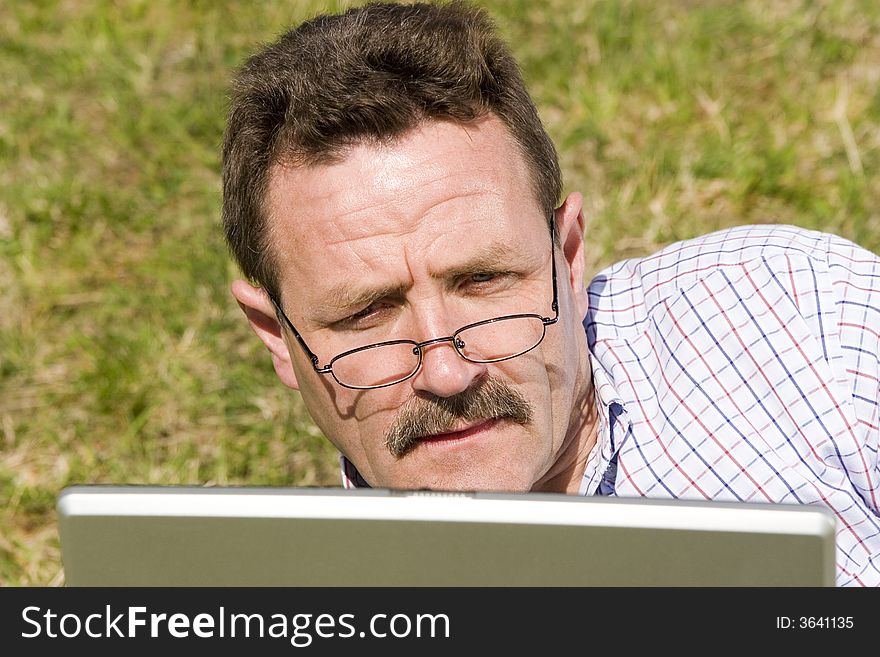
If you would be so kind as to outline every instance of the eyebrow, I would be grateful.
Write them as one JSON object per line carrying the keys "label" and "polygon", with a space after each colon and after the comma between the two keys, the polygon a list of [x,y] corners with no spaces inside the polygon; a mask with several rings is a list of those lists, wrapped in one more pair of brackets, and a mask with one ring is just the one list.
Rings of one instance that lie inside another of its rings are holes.
{"label": "eyebrow", "polygon": [[[409,286],[400,284],[371,287],[360,287],[356,284],[348,281],[330,288],[324,295],[322,307],[336,313],[364,308],[381,299],[403,299]],[[496,271],[508,268],[518,253],[508,245],[496,243],[467,262],[455,265],[437,272],[432,272],[431,277],[436,280],[454,281],[473,274]],[[328,325],[336,321],[318,317],[315,321]]]}

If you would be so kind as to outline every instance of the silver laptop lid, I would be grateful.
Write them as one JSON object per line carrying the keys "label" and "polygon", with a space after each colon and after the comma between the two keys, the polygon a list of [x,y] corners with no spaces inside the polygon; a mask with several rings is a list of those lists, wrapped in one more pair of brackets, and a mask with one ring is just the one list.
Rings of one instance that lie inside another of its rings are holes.
{"label": "silver laptop lid", "polygon": [[693,585],[824,586],[834,584],[835,519],[829,511],[816,507],[584,497],[543,494],[508,494],[409,492],[377,490],[98,486],[66,488],[57,502],[65,577],[68,585],[109,586],[561,586]]}

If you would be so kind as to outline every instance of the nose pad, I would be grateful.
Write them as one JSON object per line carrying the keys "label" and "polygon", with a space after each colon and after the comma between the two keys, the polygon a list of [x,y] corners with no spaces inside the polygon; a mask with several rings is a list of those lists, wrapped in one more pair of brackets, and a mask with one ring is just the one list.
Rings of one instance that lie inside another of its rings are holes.
{"label": "nose pad", "polygon": [[462,349],[466,344],[458,338],[454,338],[429,344],[422,347],[423,352],[421,369],[413,380],[413,388],[440,397],[450,397],[460,393],[469,388],[476,378],[482,375],[486,365],[466,361],[456,350],[455,345]]}

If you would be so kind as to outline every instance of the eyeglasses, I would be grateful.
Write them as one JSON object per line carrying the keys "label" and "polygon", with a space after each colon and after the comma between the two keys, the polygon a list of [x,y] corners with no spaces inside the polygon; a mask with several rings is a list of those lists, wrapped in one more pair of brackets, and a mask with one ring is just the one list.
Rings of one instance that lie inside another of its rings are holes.
{"label": "eyeglasses", "polygon": [[558,322],[558,297],[555,258],[555,221],[551,215],[550,222],[553,300],[550,306],[555,316],[549,317],[529,313],[504,315],[463,326],[451,335],[418,342],[410,340],[393,340],[368,345],[346,351],[333,357],[326,366],[320,367],[318,357],[313,353],[274,297],[269,296],[277,310],[308,357],[318,374],[330,374],[343,387],[359,390],[377,389],[397,384],[414,377],[422,366],[424,347],[449,341],[460,357],[471,363],[493,363],[511,359],[529,352],[541,343],[546,333],[546,327]]}

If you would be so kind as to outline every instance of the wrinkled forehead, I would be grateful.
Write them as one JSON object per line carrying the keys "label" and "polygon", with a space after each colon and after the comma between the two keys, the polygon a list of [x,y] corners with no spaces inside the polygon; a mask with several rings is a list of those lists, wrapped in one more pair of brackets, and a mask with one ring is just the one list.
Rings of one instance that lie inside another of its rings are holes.
{"label": "wrinkled forehead", "polygon": [[322,274],[314,261],[319,258],[338,262],[391,259],[404,247],[419,249],[426,258],[439,250],[455,250],[465,243],[531,240],[532,231],[522,222],[531,222],[546,232],[546,224],[533,190],[529,168],[505,126],[493,116],[467,125],[433,121],[391,142],[351,146],[344,156],[330,163],[307,166],[276,165],[271,169],[267,202],[271,255],[280,271],[282,281],[293,275],[299,282],[313,278],[310,273]]}

